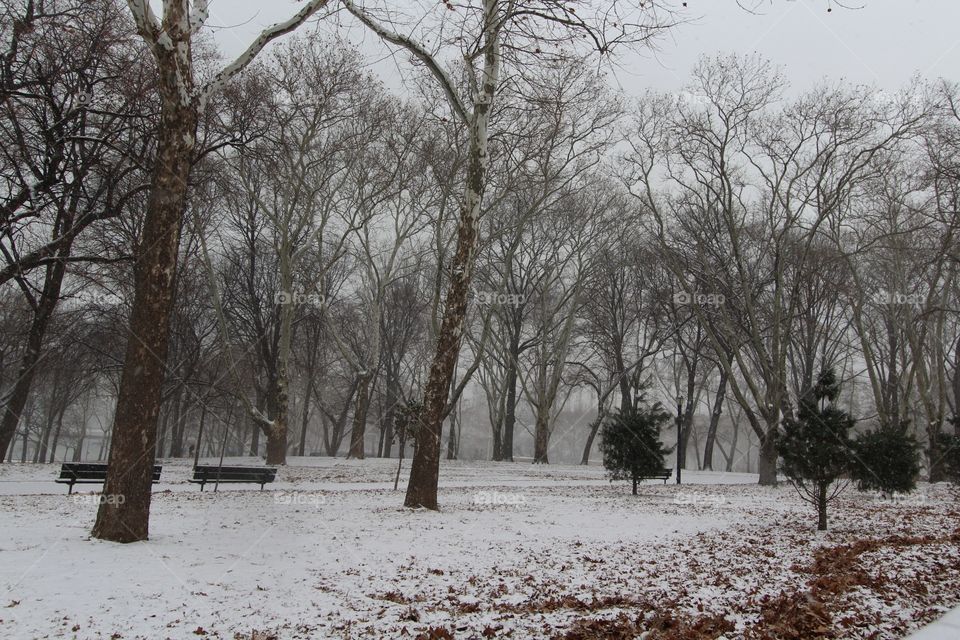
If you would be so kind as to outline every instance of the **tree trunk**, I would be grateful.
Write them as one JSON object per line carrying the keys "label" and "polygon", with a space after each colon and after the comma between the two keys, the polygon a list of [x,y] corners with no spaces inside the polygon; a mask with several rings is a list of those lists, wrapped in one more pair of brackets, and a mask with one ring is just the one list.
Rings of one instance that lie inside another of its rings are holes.
{"label": "tree trunk", "polygon": [[27,421],[23,421],[23,436],[22,441],[20,463],[26,463],[28,455],[29,443],[29,425]]}
{"label": "tree trunk", "polygon": [[457,459],[457,454],[459,445],[458,441],[459,437],[457,423],[457,412],[455,408],[450,415],[450,429],[448,438],[446,459],[453,460]]}
{"label": "tree trunk", "polygon": [[721,366],[719,371],[720,377],[717,389],[708,429],[704,451],[703,468],[706,470],[712,470],[714,447],[720,419],[722,415],[722,409],[726,392],[727,377],[726,370]]}
{"label": "tree trunk", "polygon": [[248,456],[259,457],[259,440],[261,428],[258,422],[251,417],[250,419],[251,437],[250,447],[248,452]]}
{"label": "tree trunk", "polygon": [[56,461],[56,453],[62,428],[63,419],[67,407],[65,403],[58,413],[56,425],[52,440],[48,462],[52,463]]}
{"label": "tree trunk", "polygon": [[764,435],[760,440],[758,460],[759,484],[765,486],[776,486],[777,482],[777,460],[778,456],[776,448],[776,428],[769,425]]}
{"label": "tree trunk", "polygon": [[491,425],[492,429],[492,454],[491,459],[494,461],[499,461],[503,459],[503,419],[502,414],[495,417]]}
{"label": "tree trunk", "polygon": [[394,429],[396,410],[399,395],[397,389],[397,378],[393,373],[388,370],[386,382],[386,395],[387,409],[385,415],[383,457],[390,458],[392,454],[392,449],[394,434]]}
{"label": "tree trunk", "polygon": [[[169,458],[179,458],[182,454],[182,434],[185,427],[186,411],[184,407],[183,398],[186,389],[181,388],[176,394],[175,407],[172,419],[172,427],[170,431],[170,441]],[[161,448],[158,452],[160,457],[163,457],[163,451]]]}
{"label": "tree trunk", "polygon": [[48,415],[45,418],[41,435],[37,448],[34,454],[33,463],[46,462],[49,440],[53,430],[53,425],[55,420],[52,408],[48,407],[47,410]]}
{"label": "tree trunk", "polygon": [[288,408],[289,410],[286,371],[286,364],[281,362],[278,367],[278,372],[276,384],[273,418],[265,428],[267,437],[266,452],[266,465],[282,465],[286,464]]}
{"label": "tree trunk", "polygon": [[193,91],[184,75],[192,71],[180,68],[184,58],[190,59],[188,40],[171,49],[157,48],[161,110],[158,150],[135,271],[135,293],[130,322],[130,329],[114,418],[106,481],[103,490],[104,496],[123,496],[122,500],[101,500],[92,534],[96,538],[124,543],[148,539],[156,432],[169,338],[169,323],[174,301],[174,289],[182,219],[185,206],[190,168],[195,144],[197,113],[188,95]]}
{"label": "tree trunk", "polygon": [[165,411],[162,411],[163,416],[159,418],[155,449],[157,457],[163,457],[163,453],[166,445],[166,434],[169,428],[170,412],[169,410]]}
{"label": "tree trunk", "polygon": [[468,207],[464,206],[461,219],[456,252],[453,263],[452,280],[445,303],[444,313],[435,353],[425,391],[424,407],[404,503],[406,507],[437,510],[437,493],[442,425],[450,386],[458,353],[460,348],[476,245],[476,219]]}
{"label": "tree trunk", "polygon": [[513,443],[516,420],[517,388],[517,355],[511,347],[511,355],[507,364],[506,385],[506,397],[504,411],[504,420],[500,456],[498,460],[513,462]]}
{"label": "tree trunk", "polygon": [[50,390],[46,407],[44,425],[40,440],[39,445],[34,458],[35,463],[40,462],[45,463],[47,460],[47,455],[49,443],[56,418],[57,411],[55,407],[56,401],[56,391],[58,386],[60,376],[55,374],[54,379],[50,385]]}
{"label": "tree trunk", "polygon": [[549,408],[545,408],[537,411],[535,430],[535,437],[534,464],[549,464],[548,456],[549,440],[550,435],[549,424]]}
{"label": "tree trunk", "polygon": [[298,447],[298,454],[301,458],[305,455],[306,449],[305,445],[307,436],[311,395],[310,391],[312,384],[313,373],[310,371],[307,376],[307,380],[305,384],[303,405],[301,411],[301,422],[300,439]]}
{"label": "tree trunk", "polygon": [[827,531],[827,486],[821,484],[818,488],[817,498],[818,518],[818,531]]}
{"label": "tree trunk", "polygon": [[602,424],[605,414],[602,407],[598,411],[598,415],[594,421],[590,426],[590,430],[588,436],[583,452],[580,465],[589,465],[589,458],[595,438]]}
{"label": "tree trunk", "polygon": [[72,457],[72,462],[80,462],[82,458],[86,434],[86,423],[81,425],[81,430],[76,443],[75,446]]}
{"label": "tree trunk", "polygon": [[[436,510],[442,424],[455,367],[461,345],[467,307],[467,298],[472,279],[478,242],[478,223],[489,163],[487,144],[490,113],[497,87],[500,61],[498,34],[490,25],[485,25],[484,76],[470,122],[470,145],[465,192],[457,233],[457,244],[451,265],[450,282],[444,305],[444,310],[436,347],[424,393],[424,408],[404,504],[409,508],[421,507]],[[493,21],[492,11],[487,19]]]}
{"label": "tree trunk", "polygon": [[[28,399],[38,364],[40,360],[43,341],[49,322],[59,300],[66,261],[61,260],[52,263],[46,268],[43,292],[34,310],[25,350],[14,386],[3,409],[3,416],[0,422],[0,462],[6,457],[6,453],[12,442]],[[69,255],[69,250],[60,251],[61,256]]]}
{"label": "tree trunk", "polygon": [[928,481],[931,483],[941,482],[947,479],[945,460],[945,453],[942,444],[942,435],[941,437],[942,424],[938,422],[929,424],[927,429],[928,443],[928,449],[927,454],[929,466],[928,472]]}
{"label": "tree trunk", "polygon": [[365,372],[359,378],[359,383],[357,391],[351,436],[350,446],[347,458],[365,459],[365,432],[369,395],[369,386],[372,376],[369,372]]}

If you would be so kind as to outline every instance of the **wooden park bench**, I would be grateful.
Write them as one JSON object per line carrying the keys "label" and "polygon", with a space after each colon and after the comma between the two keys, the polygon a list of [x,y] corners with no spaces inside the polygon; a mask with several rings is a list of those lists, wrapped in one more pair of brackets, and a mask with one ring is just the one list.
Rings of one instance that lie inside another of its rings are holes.
{"label": "wooden park bench", "polygon": [[667,480],[673,476],[673,470],[668,468],[663,468],[657,473],[645,475],[640,477],[641,480],[648,479],[662,479],[666,485]]}
{"label": "wooden park bench", "polygon": [[[56,480],[57,483],[62,483],[69,484],[69,489],[68,494],[72,494],[72,491],[75,484],[84,484],[101,483],[105,482],[107,474],[107,463],[84,463],[64,462],[61,467],[60,476]],[[159,481],[162,469],[162,465],[154,465],[153,470],[153,484]]]}
{"label": "wooden park bench", "polygon": [[264,485],[274,481],[277,471],[276,467],[233,466],[197,465],[193,471],[193,477],[189,482],[200,484],[202,492],[206,483],[247,483],[260,484],[260,489],[263,490]]}

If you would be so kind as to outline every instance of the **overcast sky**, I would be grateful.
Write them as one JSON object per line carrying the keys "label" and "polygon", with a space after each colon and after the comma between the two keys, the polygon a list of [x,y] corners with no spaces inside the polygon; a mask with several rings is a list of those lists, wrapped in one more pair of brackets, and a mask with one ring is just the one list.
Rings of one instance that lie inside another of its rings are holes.
{"label": "overcast sky", "polygon": [[[846,10],[835,5],[829,13],[830,0],[762,0],[758,15],[752,15],[737,6],[735,0],[688,0],[688,10],[695,21],[677,28],[661,42],[658,53],[622,56],[615,78],[628,93],[636,94],[647,88],[669,91],[681,89],[699,55],[720,52],[759,53],[782,67],[794,91],[805,90],[822,78],[877,85],[889,91],[902,87],[913,75],[960,80],[960,0],[847,0],[862,5],[858,10]],[[234,26],[214,30],[214,37],[226,55],[237,55],[259,30],[291,15],[301,3],[290,0],[212,0],[210,26]],[[357,28],[350,31],[350,37],[370,53],[373,66],[390,86],[399,87],[397,64],[404,65],[406,57],[383,59],[383,50],[374,37]]]}

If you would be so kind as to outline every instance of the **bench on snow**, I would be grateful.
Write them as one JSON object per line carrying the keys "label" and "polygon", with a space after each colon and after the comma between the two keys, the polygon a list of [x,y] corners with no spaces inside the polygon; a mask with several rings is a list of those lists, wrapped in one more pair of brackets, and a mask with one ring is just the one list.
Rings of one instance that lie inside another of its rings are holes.
{"label": "bench on snow", "polygon": [[[74,484],[81,484],[104,483],[107,476],[107,463],[86,463],[64,462],[61,467],[60,475],[55,482],[69,484],[68,494],[72,494]],[[153,483],[157,483],[160,479],[162,465],[153,465]]]}
{"label": "bench on snow", "polygon": [[673,469],[663,468],[659,472],[650,474],[645,474],[639,477],[640,480],[651,479],[662,479],[666,485],[667,480],[672,477],[673,473]]}
{"label": "bench on snow", "polygon": [[193,468],[193,478],[188,481],[199,484],[202,492],[206,483],[246,483],[259,484],[262,491],[265,484],[274,481],[277,471],[276,467],[232,466],[198,465]]}

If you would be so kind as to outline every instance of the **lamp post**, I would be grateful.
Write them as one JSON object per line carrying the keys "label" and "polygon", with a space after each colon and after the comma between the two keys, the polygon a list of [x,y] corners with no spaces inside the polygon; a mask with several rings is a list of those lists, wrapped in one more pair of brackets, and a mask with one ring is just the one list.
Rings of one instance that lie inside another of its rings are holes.
{"label": "lamp post", "polygon": [[677,424],[677,452],[676,475],[676,480],[677,486],[681,484],[682,449],[682,407],[684,398],[682,395],[678,394],[676,398],[677,404],[677,416],[676,420]]}

